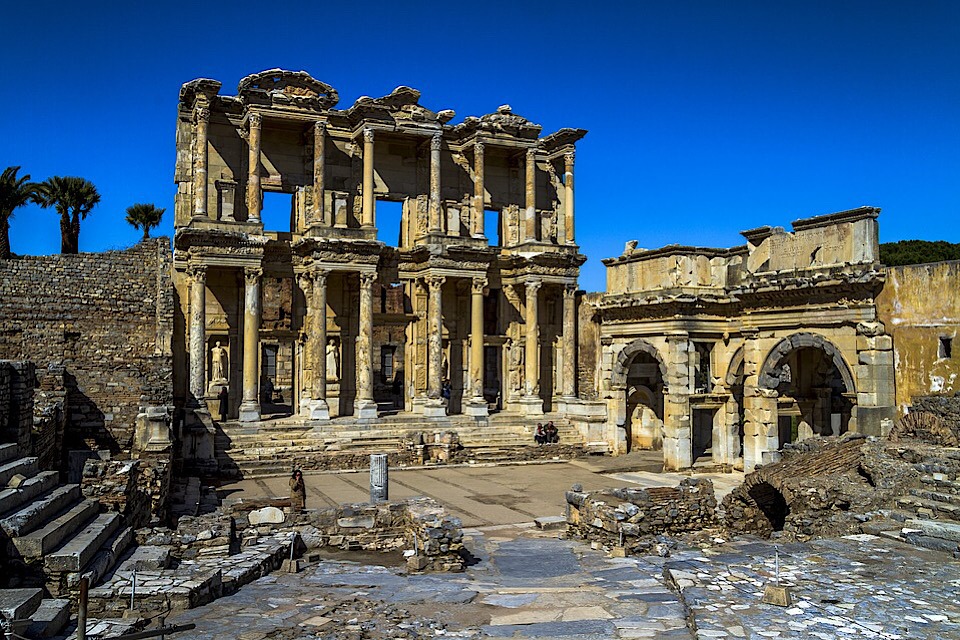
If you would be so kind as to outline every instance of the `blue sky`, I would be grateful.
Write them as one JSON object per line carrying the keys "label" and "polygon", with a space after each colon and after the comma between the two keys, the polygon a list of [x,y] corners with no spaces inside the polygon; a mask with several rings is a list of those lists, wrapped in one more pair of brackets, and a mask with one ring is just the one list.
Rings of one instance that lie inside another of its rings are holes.
{"label": "blue sky", "polygon": [[[240,0],[225,4],[23,2],[5,8],[0,30],[0,50],[7,67],[0,88],[0,166],[20,165],[38,181],[52,175],[81,175],[96,183],[104,199],[83,225],[79,246],[86,252],[134,244],[140,234],[124,222],[124,208],[135,202],[153,202],[168,209],[160,233],[172,234],[174,126],[179,86],[196,77],[218,78],[230,95],[243,75],[274,67],[304,70],[339,89],[343,109],[361,95],[381,96],[402,83],[420,89],[425,107],[454,109],[459,116],[486,114],[505,102],[550,132],[565,126],[589,129],[576,155],[577,238],[589,260],[582,270],[581,287],[592,291],[604,288],[601,258],[618,255],[629,238],[648,248],[674,243],[729,247],[743,242],[737,232],[765,224],[787,226],[794,219],[864,205],[881,206],[881,240],[960,238],[960,2],[904,1],[676,1],[616,3],[514,2],[452,3],[255,3]],[[11,227],[11,246],[16,253],[52,253],[60,249],[56,214],[32,206],[18,211]]]}

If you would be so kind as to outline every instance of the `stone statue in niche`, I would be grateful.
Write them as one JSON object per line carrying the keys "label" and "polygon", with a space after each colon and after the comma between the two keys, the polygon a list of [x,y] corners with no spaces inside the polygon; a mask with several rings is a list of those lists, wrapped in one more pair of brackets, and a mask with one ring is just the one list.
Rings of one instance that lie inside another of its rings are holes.
{"label": "stone statue in niche", "polygon": [[514,392],[521,392],[523,388],[524,378],[524,373],[523,369],[524,363],[524,345],[520,343],[515,343],[508,340],[509,359],[509,365],[510,387]]}
{"label": "stone statue in niche", "polygon": [[330,338],[326,347],[326,382],[338,382],[340,378],[340,356],[339,349],[334,338]]}
{"label": "stone statue in niche", "polygon": [[210,377],[212,382],[227,382],[228,360],[228,354],[226,349],[222,346],[220,341],[216,341],[214,346],[211,350],[211,375]]}

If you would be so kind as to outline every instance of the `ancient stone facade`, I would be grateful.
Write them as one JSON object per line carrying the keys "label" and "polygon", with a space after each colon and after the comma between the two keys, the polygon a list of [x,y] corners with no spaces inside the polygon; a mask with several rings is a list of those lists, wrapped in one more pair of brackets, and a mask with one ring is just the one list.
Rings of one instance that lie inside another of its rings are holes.
{"label": "ancient stone facade", "polygon": [[[422,107],[419,92],[404,86],[381,98],[363,97],[341,111],[336,89],[301,72],[270,70],[241,79],[235,96],[220,95],[221,82],[202,78],[182,85],[177,123],[175,284],[180,303],[175,339],[176,370],[190,372],[176,383],[177,400],[202,414],[226,388],[229,417],[256,422],[263,414],[286,412],[320,420],[347,414],[365,420],[388,408],[432,416],[460,413],[482,417],[492,408],[538,414],[576,404],[576,287],[582,257],[574,240],[574,146],[586,131],[567,128],[541,138],[541,128],[502,105],[496,112],[452,125],[453,111]],[[387,237],[377,213],[387,202],[400,203],[399,237]],[[290,210],[282,225],[265,221],[263,203],[284,193]]]}
{"label": "ancient stone facade", "polygon": [[629,242],[622,256],[607,260],[607,292],[596,304],[598,366],[596,380],[600,396],[607,406],[607,437],[618,451],[663,447],[666,468],[685,468],[702,459],[752,470],[756,465],[775,461],[783,444],[817,434],[838,434],[852,430],[881,436],[895,420],[893,344],[878,316],[875,300],[885,280],[878,261],[877,208],[862,208],[793,222],[793,231],[764,227],[743,232],[748,244],[728,249],[670,246],[648,252]]}
{"label": "ancient stone facade", "polygon": [[886,269],[886,283],[882,292],[877,298],[879,316],[893,338],[897,377],[896,403],[900,414],[905,413],[913,403],[913,399],[921,396],[952,395],[960,390],[960,354],[957,336],[960,329],[960,299],[954,294],[960,287],[960,261],[892,267]]}
{"label": "ancient stone facade", "polygon": [[70,449],[128,450],[132,441],[135,422],[141,407],[169,405],[172,401],[172,368],[171,341],[174,314],[173,293],[170,278],[172,255],[167,238],[147,240],[127,250],[90,254],[21,257],[0,262],[0,358],[34,361],[39,376],[44,379],[46,371],[59,372],[68,420],[64,446]]}

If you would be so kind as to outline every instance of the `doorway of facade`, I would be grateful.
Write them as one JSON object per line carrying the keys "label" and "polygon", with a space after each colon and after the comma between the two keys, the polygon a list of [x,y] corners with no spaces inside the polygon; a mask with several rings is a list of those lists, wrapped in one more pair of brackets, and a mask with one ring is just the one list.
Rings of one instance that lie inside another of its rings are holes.
{"label": "doorway of facade", "polygon": [[699,408],[692,411],[692,460],[694,464],[705,461],[712,460],[713,456],[713,441],[714,421],[717,413],[717,409],[705,409]]}
{"label": "doorway of facade", "polygon": [[636,449],[659,450],[662,446],[663,414],[663,381],[658,361],[649,353],[641,351],[634,356],[627,369],[626,419],[625,426],[628,451]]}
{"label": "doorway of facade", "polygon": [[501,346],[496,346],[484,345],[484,366],[483,395],[488,405],[489,411],[500,411],[502,408]]}

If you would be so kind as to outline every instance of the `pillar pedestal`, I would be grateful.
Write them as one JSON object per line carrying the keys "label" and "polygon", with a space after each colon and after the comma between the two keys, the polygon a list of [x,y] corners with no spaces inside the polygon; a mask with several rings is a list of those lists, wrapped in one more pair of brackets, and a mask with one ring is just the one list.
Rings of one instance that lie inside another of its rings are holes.
{"label": "pillar pedestal", "polygon": [[444,417],[447,415],[446,408],[441,399],[433,399],[431,398],[426,400],[425,404],[423,406],[423,415],[426,417]]}
{"label": "pillar pedestal", "polygon": [[[329,407],[326,400],[322,399],[309,400],[309,405],[307,415],[310,420],[329,420],[331,416],[330,415]],[[373,410],[376,410],[375,405]]]}

